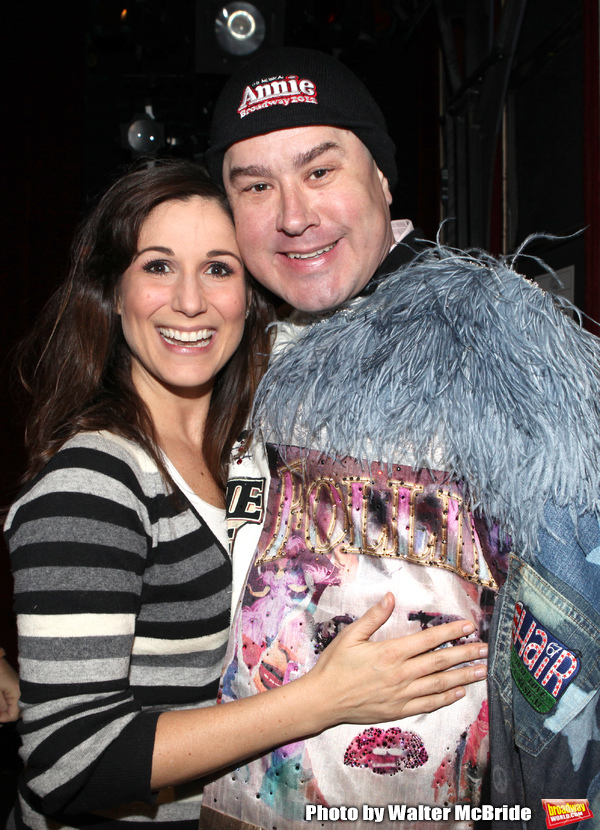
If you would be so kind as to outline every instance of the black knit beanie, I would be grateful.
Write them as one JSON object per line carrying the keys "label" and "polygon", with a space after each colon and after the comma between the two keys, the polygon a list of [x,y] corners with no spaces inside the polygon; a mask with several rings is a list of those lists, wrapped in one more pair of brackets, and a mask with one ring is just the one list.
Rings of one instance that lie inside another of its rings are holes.
{"label": "black knit beanie", "polygon": [[352,130],[369,150],[379,168],[386,177],[392,190],[396,182],[395,146],[388,134],[383,114],[364,84],[347,67],[331,56],[315,50],[286,47],[280,47],[263,53],[240,69],[228,80],[217,101],[211,127],[210,145],[205,155],[205,162],[214,181],[222,185],[222,167],[225,151],[233,144],[254,136],[295,127],[323,125]]}

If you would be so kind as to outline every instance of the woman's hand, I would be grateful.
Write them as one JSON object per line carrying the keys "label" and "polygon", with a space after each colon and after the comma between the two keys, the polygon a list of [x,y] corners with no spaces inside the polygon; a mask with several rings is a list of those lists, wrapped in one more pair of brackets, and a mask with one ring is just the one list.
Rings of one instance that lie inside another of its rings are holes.
{"label": "woman's hand", "polygon": [[483,664],[446,671],[451,667],[487,656],[487,647],[480,642],[432,651],[442,644],[472,634],[474,625],[464,620],[437,626],[413,635],[372,643],[368,639],[387,621],[394,607],[394,597],[390,592],[358,620],[345,628],[322,653],[315,667],[301,678],[267,691],[210,708],[165,712],[158,719],[152,769],[152,788],[157,789],[199,777],[281,745],[308,737],[340,723],[381,723],[435,710],[452,703],[465,694],[464,686],[482,679],[487,672]]}
{"label": "woman's hand", "polygon": [[17,674],[5,658],[0,655],[0,726],[4,723],[18,720],[20,713],[18,703],[20,696],[20,692],[19,679]]}
{"label": "woman's hand", "polygon": [[474,631],[474,624],[465,620],[443,624],[402,638],[373,642],[368,639],[389,619],[394,607],[394,595],[388,592],[379,603],[373,606],[358,620],[345,628],[323,652],[317,664],[302,680],[315,686],[307,692],[317,701],[327,694],[327,700],[336,700],[335,723],[369,723],[385,722],[432,711],[449,705],[465,695],[464,686],[482,680],[487,674],[487,666],[479,664],[447,671],[455,666],[487,657],[487,644],[477,642],[438,649],[443,643],[466,637]]}

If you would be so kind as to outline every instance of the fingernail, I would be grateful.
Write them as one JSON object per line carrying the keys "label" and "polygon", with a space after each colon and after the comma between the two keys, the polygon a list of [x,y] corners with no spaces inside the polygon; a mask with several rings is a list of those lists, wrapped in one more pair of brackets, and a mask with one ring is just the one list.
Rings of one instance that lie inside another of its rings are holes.
{"label": "fingernail", "polygon": [[487,669],[485,666],[481,666],[477,668],[476,668],[473,674],[477,677],[484,677],[487,673]]}
{"label": "fingernail", "polygon": [[379,604],[382,608],[386,609],[389,602],[388,594],[385,594],[381,600],[380,600]]}
{"label": "fingernail", "polygon": [[455,695],[457,699],[460,698],[464,697],[465,693],[465,692],[464,688],[459,688],[455,690]]}
{"label": "fingernail", "polygon": [[479,655],[482,657],[486,657],[488,654],[488,646],[486,645],[484,646],[482,646],[479,651]]}
{"label": "fingernail", "polygon": [[467,623],[463,628],[463,633],[468,634],[472,633],[475,629],[474,625],[471,623]]}

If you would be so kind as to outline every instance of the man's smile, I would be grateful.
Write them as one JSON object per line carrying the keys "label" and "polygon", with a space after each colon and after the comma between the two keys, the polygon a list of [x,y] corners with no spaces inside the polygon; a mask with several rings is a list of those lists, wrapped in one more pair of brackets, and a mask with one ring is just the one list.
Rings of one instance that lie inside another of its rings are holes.
{"label": "man's smile", "polygon": [[304,259],[315,258],[323,254],[328,252],[334,248],[339,240],[335,240],[337,241],[330,245],[315,251],[310,252],[306,253],[300,253],[288,252],[284,254],[289,258],[294,259]]}

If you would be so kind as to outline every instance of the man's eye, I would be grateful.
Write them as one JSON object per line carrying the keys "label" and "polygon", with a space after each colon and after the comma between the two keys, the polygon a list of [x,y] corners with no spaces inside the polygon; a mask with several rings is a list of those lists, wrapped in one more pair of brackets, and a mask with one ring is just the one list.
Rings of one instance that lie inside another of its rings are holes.
{"label": "man's eye", "polygon": [[167,274],[172,272],[171,268],[167,262],[162,260],[154,260],[143,265],[143,269],[145,272],[158,275]]}
{"label": "man's eye", "polygon": [[246,192],[259,193],[264,192],[269,189],[269,184],[260,182],[262,183],[258,183],[248,186],[245,190]]}
{"label": "man's eye", "polygon": [[330,169],[328,168],[319,168],[311,173],[311,178],[318,179],[320,179],[327,175],[330,171]]}

